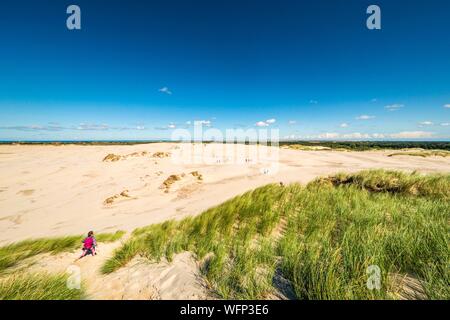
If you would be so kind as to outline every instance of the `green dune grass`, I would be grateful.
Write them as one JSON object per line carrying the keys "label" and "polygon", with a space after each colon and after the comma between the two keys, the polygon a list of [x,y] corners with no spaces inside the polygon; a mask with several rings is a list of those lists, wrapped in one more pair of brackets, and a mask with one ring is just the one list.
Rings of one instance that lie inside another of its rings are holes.
{"label": "green dune grass", "polygon": [[[171,260],[174,254],[184,251],[191,251],[200,263],[202,273],[212,289],[221,297],[227,299],[261,299],[271,297],[278,289],[274,276],[281,276],[288,280],[296,297],[300,299],[394,299],[399,297],[403,284],[395,280],[397,275],[407,275],[419,283],[422,296],[431,299],[449,299],[449,261],[450,175],[422,175],[376,170],[318,179],[304,187],[297,184],[287,186],[267,185],[234,198],[195,217],[177,221],[170,221],[135,230],[132,236],[104,265],[102,271],[108,274],[127,264],[137,254],[154,261],[164,258]],[[381,289],[369,290],[366,284],[368,279],[368,266],[377,265],[381,271]]]}
{"label": "green dune grass", "polygon": [[63,274],[52,275],[44,273],[43,274],[21,275],[17,275],[11,276],[6,279],[0,280],[0,300],[79,300],[84,298],[85,294],[83,288],[79,289],[69,289],[66,283],[68,276]]}
{"label": "green dune grass", "polygon": [[[0,248],[0,273],[15,265],[27,258],[29,258],[42,253],[51,253],[56,254],[61,252],[70,251],[81,247],[81,242],[84,236],[66,236],[68,237],[44,238],[27,240],[1,247]],[[95,235],[98,242],[113,242],[118,240],[124,235],[125,231],[118,231],[114,233],[103,233]]]}
{"label": "green dune grass", "polygon": [[416,196],[421,196],[429,198],[436,198],[446,200],[450,200],[450,174],[440,174],[422,175],[415,172],[409,174],[399,171],[373,170],[351,174],[345,173],[337,174],[333,176],[316,179],[312,184],[331,184],[335,186],[348,185],[353,185],[359,188],[365,189],[372,192],[386,192],[394,194]]}

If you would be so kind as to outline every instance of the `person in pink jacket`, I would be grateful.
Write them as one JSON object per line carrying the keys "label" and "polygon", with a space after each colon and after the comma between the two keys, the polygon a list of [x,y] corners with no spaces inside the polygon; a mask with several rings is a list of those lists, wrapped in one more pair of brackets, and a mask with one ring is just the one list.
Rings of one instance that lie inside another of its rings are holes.
{"label": "person in pink jacket", "polygon": [[92,256],[96,255],[96,248],[97,244],[96,240],[94,236],[94,232],[89,230],[88,235],[82,242],[83,242],[83,249],[82,247],[83,252],[81,256],[78,258],[80,259],[84,257],[89,254],[94,255]]}

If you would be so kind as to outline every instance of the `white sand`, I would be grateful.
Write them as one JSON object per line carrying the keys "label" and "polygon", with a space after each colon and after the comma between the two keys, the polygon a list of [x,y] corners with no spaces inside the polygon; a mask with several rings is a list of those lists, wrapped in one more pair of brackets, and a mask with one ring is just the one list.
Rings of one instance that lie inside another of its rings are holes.
{"label": "white sand", "polygon": [[[206,157],[210,164],[175,164],[173,158],[152,158],[150,154],[157,151],[177,153],[176,144],[160,143],[154,144],[123,146],[92,146],[70,145],[61,146],[41,145],[0,145],[0,244],[31,238],[83,234],[90,230],[97,232],[123,230],[130,231],[137,227],[197,214],[234,196],[259,186],[273,182],[307,182],[316,177],[340,171],[351,171],[374,168],[413,170],[424,172],[450,172],[450,159],[441,157],[422,158],[409,156],[387,157],[390,152],[356,152],[279,150],[279,162],[275,159],[266,159],[269,164],[245,162],[238,164],[214,154],[211,150],[220,146],[213,144],[207,145],[197,144],[195,159],[200,160],[203,152],[214,156]],[[110,153],[125,155],[146,150],[148,155],[132,157],[116,162],[102,162],[103,158]],[[159,187],[170,174],[187,175],[173,184],[167,194]],[[105,205],[103,200],[120,193],[127,189],[129,197],[118,196],[112,205]],[[262,169],[270,167],[270,163],[279,165],[277,173],[271,168],[268,174],[261,174]],[[198,171],[203,177],[202,182],[188,173]],[[259,147],[261,152],[266,147]],[[256,157],[248,156],[254,161]]]}

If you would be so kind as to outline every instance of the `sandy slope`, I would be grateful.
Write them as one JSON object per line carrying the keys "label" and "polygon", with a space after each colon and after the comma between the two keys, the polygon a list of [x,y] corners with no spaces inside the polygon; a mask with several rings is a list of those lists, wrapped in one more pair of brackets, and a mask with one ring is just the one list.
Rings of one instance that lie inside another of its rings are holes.
{"label": "sandy slope", "polygon": [[97,256],[89,256],[79,259],[82,250],[76,250],[72,252],[65,252],[56,254],[41,254],[24,260],[4,274],[0,275],[0,279],[7,278],[10,274],[14,274],[26,272],[32,274],[43,272],[53,274],[66,273],[69,277],[68,283],[73,289],[75,283],[82,283],[87,299],[102,300],[178,300],[217,299],[210,289],[201,274],[197,263],[190,253],[186,252],[175,255],[170,263],[165,260],[156,263],[140,257],[136,257],[124,267],[110,274],[102,274],[100,270],[106,260],[112,256],[114,250],[122,245],[126,238],[112,243],[99,243]]}
{"label": "sandy slope", "polygon": [[[85,290],[87,299],[104,300],[179,300],[214,299],[215,295],[208,289],[205,281],[202,277],[197,264],[191,254],[186,252],[175,255],[171,262],[163,261],[154,264],[143,258],[135,258],[126,266],[106,276],[100,272],[102,266],[108,258],[112,256],[113,250],[119,247],[126,239],[112,243],[99,243],[97,256],[87,256],[79,260],[77,258],[81,255],[81,250],[56,254],[43,254],[27,259],[8,272],[20,272],[25,271],[32,274],[41,272],[50,273],[66,273],[73,279],[79,276]],[[73,280],[68,280],[73,284]]]}
{"label": "sandy slope", "polygon": [[[272,182],[306,182],[317,176],[340,171],[351,171],[372,168],[383,168],[409,170],[418,170],[424,172],[450,172],[450,159],[441,157],[425,158],[405,156],[387,157],[388,152],[360,152],[302,151],[279,149],[279,160],[268,156],[255,156],[254,152],[264,153],[266,147],[254,147],[250,150],[241,149],[236,151],[242,161],[238,163],[231,157],[220,155],[220,145],[196,145],[192,158],[197,163],[178,163],[175,155],[180,151],[175,144],[161,143],[154,144],[127,146],[82,146],[76,145],[48,146],[0,145],[0,244],[31,238],[84,233],[89,230],[102,231],[128,230],[169,219],[197,214],[234,196],[256,187]],[[103,158],[110,153],[125,155],[144,151],[149,154],[131,156],[116,162],[102,162]],[[168,192],[160,188],[164,180],[172,174],[180,175],[181,179],[170,186]],[[173,156],[166,158],[152,158],[152,154],[158,151],[171,152]],[[118,194],[112,204],[104,204],[104,200]],[[191,171],[198,171],[202,176],[202,181],[191,175]],[[126,189],[126,196],[119,196]]]}

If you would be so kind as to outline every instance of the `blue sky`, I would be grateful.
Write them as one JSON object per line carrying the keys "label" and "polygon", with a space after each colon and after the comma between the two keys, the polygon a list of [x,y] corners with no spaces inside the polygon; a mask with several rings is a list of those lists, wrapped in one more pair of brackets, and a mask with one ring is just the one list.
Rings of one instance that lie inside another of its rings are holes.
{"label": "blue sky", "polygon": [[[318,0],[314,1],[208,0],[176,1],[58,0],[3,0],[0,4],[0,140],[46,140],[159,139],[170,138],[172,129],[188,127],[188,122],[202,120],[210,126],[223,130],[230,128],[278,128],[281,136],[302,139],[373,139],[450,140],[450,2],[445,0],[413,1]],[[371,4],[380,5],[382,15],[382,30],[366,29],[366,8]],[[66,7],[75,3],[81,7],[81,30],[70,31],[66,27]]]}

